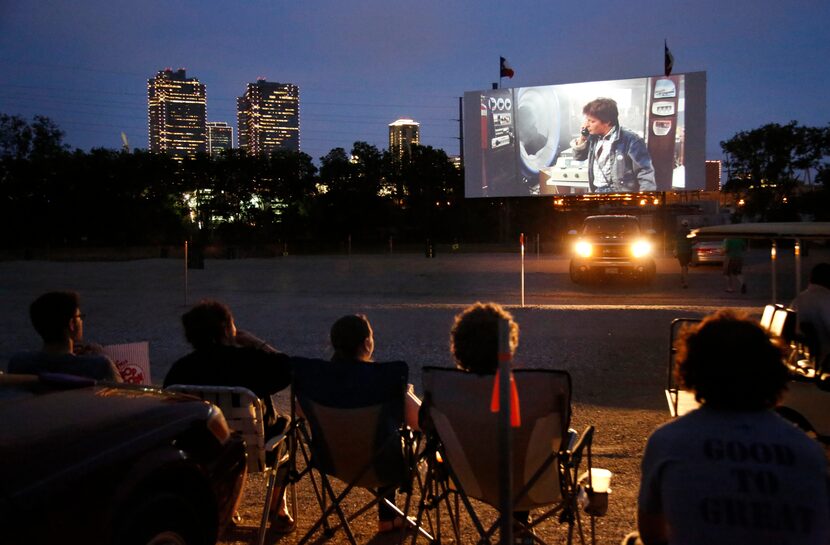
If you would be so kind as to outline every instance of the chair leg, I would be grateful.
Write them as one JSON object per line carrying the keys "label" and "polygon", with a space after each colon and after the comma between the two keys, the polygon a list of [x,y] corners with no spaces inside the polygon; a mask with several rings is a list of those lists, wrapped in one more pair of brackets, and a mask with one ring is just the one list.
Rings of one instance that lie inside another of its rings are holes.
{"label": "chair leg", "polygon": [[350,492],[353,487],[349,484],[339,496],[335,494],[333,489],[326,475],[321,473],[320,476],[324,502],[326,503],[325,498],[329,497],[333,505],[326,507],[321,503],[321,509],[322,513],[320,519],[308,531],[298,543],[298,545],[302,545],[307,542],[316,531],[321,527],[327,524],[327,520],[329,516],[336,513],[351,545],[357,545],[356,540],[352,532],[347,518],[341,508],[340,503],[345,496]]}
{"label": "chair leg", "polygon": [[275,487],[277,474],[276,469],[272,468],[269,471],[268,483],[266,489],[266,496],[264,500],[264,506],[261,518],[257,541],[258,545],[264,545],[264,543],[269,514],[272,502],[273,492]]}

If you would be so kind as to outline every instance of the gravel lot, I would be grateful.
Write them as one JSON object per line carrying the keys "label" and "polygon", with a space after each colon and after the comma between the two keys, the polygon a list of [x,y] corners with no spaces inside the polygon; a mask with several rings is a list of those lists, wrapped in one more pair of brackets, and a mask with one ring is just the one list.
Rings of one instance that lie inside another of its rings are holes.
{"label": "gravel lot", "polygon": [[[757,313],[770,299],[769,266],[762,251],[752,253],[747,269],[750,292],[745,296],[725,295],[719,267],[693,269],[688,290],[680,290],[675,260],[659,258],[657,279],[651,288],[624,282],[612,282],[597,286],[575,286],[568,280],[566,258],[529,256],[525,261],[525,307],[522,300],[519,257],[507,254],[445,254],[429,260],[420,255],[329,256],[291,256],[268,260],[208,260],[204,270],[189,270],[185,291],[185,271],[181,261],[160,259],[119,262],[0,262],[0,288],[6,310],[0,318],[0,367],[16,350],[34,348],[40,344],[28,321],[27,306],[39,294],[50,289],[74,289],[81,292],[87,340],[105,343],[150,341],[153,383],[160,383],[171,363],[188,351],[178,319],[188,305],[208,296],[230,304],[240,328],[253,332],[289,354],[328,357],[327,335],[330,324],[344,313],[365,312],[376,330],[376,359],[405,359],[410,365],[412,381],[420,393],[420,369],[426,365],[449,365],[448,334],[454,314],[477,299],[507,304],[521,326],[521,338],[516,360],[519,366],[565,369],[571,373],[574,385],[573,428],[596,425],[594,465],[614,471],[609,515],[597,520],[599,543],[615,543],[634,526],[640,455],[649,432],[669,418],[663,393],[670,321],[677,316],[701,316],[715,309],[730,306]],[[243,526],[227,533],[224,543],[250,543],[255,538],[255,502],[263,492],[261,479],[249,480]],[[394,539],[374,535],[376,520],[371,514],[359,520],[355,530],[361,542],[384,543]],[[316,511],[308,487],[300,487],[299,529],[308,528]],[[794,291],[785,253],[779,251],[779,300]],[[556,542],[563,532],[553,523],[540,533]],[[279,539],[279,543],[295,543],[299,532]],[[801,266],[808,272],[810,259]],[[331,542],[342,542],[340,533]]]}

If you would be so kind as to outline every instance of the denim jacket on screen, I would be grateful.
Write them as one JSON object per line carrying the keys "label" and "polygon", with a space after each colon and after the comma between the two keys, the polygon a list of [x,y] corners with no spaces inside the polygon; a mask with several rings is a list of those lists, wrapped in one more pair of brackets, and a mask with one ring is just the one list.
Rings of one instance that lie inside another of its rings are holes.
{"label": "denim jacket on screen", "polygon": [[649,191],[655,191],[656,187],[652,162],[644,140],[635,133],[627,129],[617,126],[617,130],[612,138],[611,175],[608,185],[595,183],[593,167],[595,156],[595,150],[600,138],[591,135],[587,141],[577,145],[575,138],[571,142],[575,160],[583,160],[588,159],[588,178],[591,192],[603,192],[607,193]]}

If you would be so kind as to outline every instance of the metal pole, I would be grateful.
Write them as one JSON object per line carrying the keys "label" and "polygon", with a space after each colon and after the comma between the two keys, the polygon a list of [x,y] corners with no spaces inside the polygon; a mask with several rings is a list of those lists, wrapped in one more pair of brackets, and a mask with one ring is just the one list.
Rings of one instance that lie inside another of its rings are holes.
{"label": "metal pole", "polygon": [[795,297],[801,292],[801,246],[800,239],[796,239],[794,247],[795,265],[796,284]]}
{"label": "metal pole", "polygon": [[512,355],[509,340],[509,322],[504,319],[499,319],[498,355],[499,369],[499,446],[500,471],[499,480],[500,502],[500,536],[502,545],[513,545],[513,529],[512,524],[513,502],[513,479],[512,470],[513,466],[512,435],[510,416],[511,405],[510,388],[510,375]]}
{"label": "metal pole", "polygon": [[459,154],[462,167],[464,164],[464,149],[463,126],[463,97],[458,97],[459,119]]}
{"label": "metal pole", "polygon": [[188,241],[185,241],[184,246],[184,303],[186,307],[188,303]]}
{"label": "metal pole", "polygon": [[777,252],[776,241],[772,240],[770,252],[771,266],[772,290],[772,303],[775,304],[777,303],[777,281],[776,268]]}
{"label": "metal pole", "polygon": [[352,243],[351,235],[350,233],[347,237],[347,254],[350,258],[351,255],[351,253]]}
{"label": "metal pole", "polygon": [[523,232],[520,235],[521,261],[521,306],[524,307],[525,305],[525,268],[524,264],[525,256],[525,237]]}

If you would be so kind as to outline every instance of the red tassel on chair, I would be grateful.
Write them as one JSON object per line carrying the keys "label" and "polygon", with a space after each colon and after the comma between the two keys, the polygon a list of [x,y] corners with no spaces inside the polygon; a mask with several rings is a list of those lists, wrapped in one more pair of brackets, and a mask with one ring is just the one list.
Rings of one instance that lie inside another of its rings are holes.
{"label": "red tassel on chair", "polygon": [[[511,427],[517,428],[521,426],[520,405],[518,393],[514,377],[511,371],[510,378],[510,421]],[[497,369],[495,376],[491,398],[490,411],[496,413],[500,411],[499,378],[499,372]]]}

